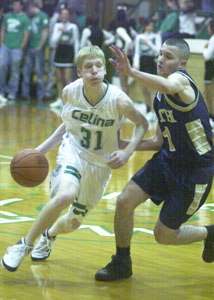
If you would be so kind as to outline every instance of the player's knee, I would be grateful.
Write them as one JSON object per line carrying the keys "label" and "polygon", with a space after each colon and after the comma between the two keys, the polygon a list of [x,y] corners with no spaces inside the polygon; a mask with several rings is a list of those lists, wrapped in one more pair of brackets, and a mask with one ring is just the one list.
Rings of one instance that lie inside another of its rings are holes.
{"label": "player's knee", "polygon": [[54,203],[55,207],[61,207],[59,208],[64,209],[70,205],[71,205],[71,204],[74,200],[74,198],[70,195],[64,193],[61,193],[57,194],[54,198]]}
{"label": "player's knee", "polygon": [[82,222],[75,217],[71,218],[68,218],[67,223],[68,227],[72,230],[71,231],[75,230],[79,228]]}
{"label": "player's knee", "polygon": [[133,211],[133,206],[129,197],[128,198],[126,194],[121,193],[118,197],[117,199],[116,208],[117,211],[125,213],[128,213]]}
{"label": "player's knee", "polygon": [[164,238],[162,234],[156,229],[154,231],[154,236],[157,243],[162,244],[166,244],[164,242]]}
{"label": "player's knee", "polygon": [[168,245],[173,244],[172,241],[171,237],[164,232],[160,227],[156,226],[155,225],[154,232],[154,236],[157,243],[164,245]]}

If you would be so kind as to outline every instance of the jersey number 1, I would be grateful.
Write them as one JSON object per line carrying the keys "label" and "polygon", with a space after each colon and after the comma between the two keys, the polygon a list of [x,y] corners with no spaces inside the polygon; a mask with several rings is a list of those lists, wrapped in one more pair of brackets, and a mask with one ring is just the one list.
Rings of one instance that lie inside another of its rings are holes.
{"label": "jersey number 1", "polygon": [[172,141],[171,135],[169,130],[168,127],[165,126],[163,133],[163,136],[168,139],[169,149],[171,152],[176,151],[176,150]]}

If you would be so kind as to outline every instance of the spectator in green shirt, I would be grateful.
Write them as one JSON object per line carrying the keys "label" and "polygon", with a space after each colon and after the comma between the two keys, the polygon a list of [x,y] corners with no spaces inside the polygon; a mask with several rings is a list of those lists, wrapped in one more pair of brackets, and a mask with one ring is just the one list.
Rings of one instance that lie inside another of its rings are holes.
{"label": "spectator in green shirt", "polygon": [[26,53],[24,60],[23,66],[22,97],[30,100],[31,96],[30,92],[32,73],[35,67],[37,77],[37,93],[38,103],[42,104],[41,103],[45,96],[44,72],[45,58],[45,48],[48,37],[48,16],[45,12],[41,11],[39,5],[35,3],[28,4],[28,12],[31,17],[31,31]]}
{"label": "spectator in green shirt", "polygon": [[[1,43],[0,54],[0,97],[5,98],[5,94],[8,94],[8,99],[15,100],[18,91],[20,74],[20,68],[23,56],[23,52],[27,43],[29,35],[30,27],[30,20],[26,14],[22,11],[23,7],[22,2],[18,0],[13,1],[13,11],[6,14],[3,20],[1,32],[1,38],[0,45]],[[7,83],[8,71],[10,67],[8,85]]]}
{"label": "spectator in green shirt", "polygon": [[179,12],[174,10],[178,10],[179,5],[177,0],[167,0],[167,8],[173,10],[173,11],[168,13],[160,25],[159,32],[161,35],[162,39],[162,43],[167,39],[171,37],[171,35],[178,31],[178,27],[179,25],[178,20]]}

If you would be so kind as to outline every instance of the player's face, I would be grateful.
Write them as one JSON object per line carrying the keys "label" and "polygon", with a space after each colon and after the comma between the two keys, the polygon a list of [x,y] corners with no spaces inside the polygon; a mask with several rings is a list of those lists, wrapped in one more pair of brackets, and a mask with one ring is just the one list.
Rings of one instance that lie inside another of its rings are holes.
{"label": "player's face", "polygon": [[162,49],[161,47],[160,53],[158,57],[157,66],[157,74],[163,77],[167,77],[171,74],[180,66],[181,66],[181,60],[179,56],[179,52],[177,47],[173,46],[168,46],[170,45],[163,44]]}
{"label": "player's face", "polygon": [[83,60],[82,66],[80,70],[78,70],[78,75],[83,78],[85,85],[85,83],[90,85],[95,86],[102,83],[105,75],[106,73],[106,68],[101,58],[87,58]]}

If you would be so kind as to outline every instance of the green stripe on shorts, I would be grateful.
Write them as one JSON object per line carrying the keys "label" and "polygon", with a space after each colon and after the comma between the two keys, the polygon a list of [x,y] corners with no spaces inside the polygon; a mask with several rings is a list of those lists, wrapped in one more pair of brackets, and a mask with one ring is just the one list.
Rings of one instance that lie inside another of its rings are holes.
{"label": "green stripe on shorts", "polygon": [[64,172],[65,174],[69,174],[73,175],[79,179],[80,180],[81,179],[81,175],[77,169],[71,166],[67,165]]}

